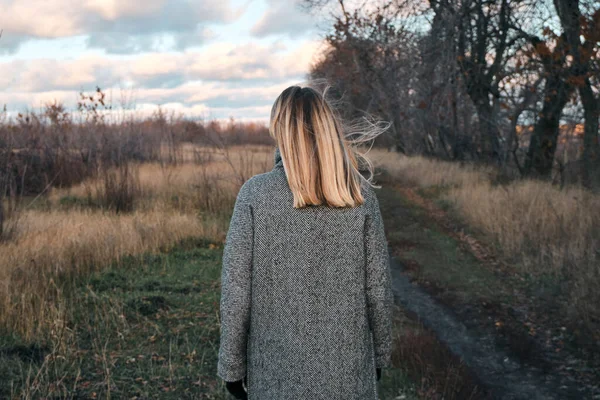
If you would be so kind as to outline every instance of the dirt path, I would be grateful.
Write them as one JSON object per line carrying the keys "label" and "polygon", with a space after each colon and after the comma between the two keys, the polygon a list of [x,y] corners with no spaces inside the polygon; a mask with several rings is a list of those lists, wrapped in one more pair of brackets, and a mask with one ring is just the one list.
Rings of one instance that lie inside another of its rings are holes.
{"label": "dirt path", "polygon": [[493,397],[499,399],[530,399],[549,400],[554,399],[577,398],[582,397],[565,397],[559,394],[564,392],[554,385],[551,377],[544,378],[536,371],[524,368],[506,353],[496,348],[492,338],[475,335],[445,307],[437,303],[426,293],[422,289],[410,282],[409,278],[402,274],[403,268],[401,264],[392,257],[393,286],[396,303],[400,305],[406,310],[414,313],[423,325],[435,332],[439,340],[443,343],[455,354],[459,355],[482,383],[491,390]]}
{"label": "dirt path", "polygon": [[[474,375],[491,393],[494,399],[600,399],[600,389],[596,391],[593,384],[577,379],[571,371],[577,360],[564,352],[556,357],[552,352],[554,343],[547,340],[555,334],[550,330],[534,339],[522,326],[513,327],[528,319],[507,314],[518,313],[534,316],[534,310],[529,299],[512,286],[514,270],[497,259],[492,252],[474,238],[452,227],[441,209],[409,188],[397,186],[393,189],[383,189],[380,200],[390,243],[396,303],[434,332],[439,340],[453,353],[461,358]],[[438,257],[439,266],[426,271],[422,264],[427,263],[428,257]],[[514,296],[511,307],[496,299],[497,294]],[[457,252],[467,253],[472,259],[469,263],[452,259]],[[422,234],[436,224],[434,233]],[[448,287],[447,282],[457,282],[457,288]],[[440,251],[449,237],[453,241]],[[556,367],[561,361],[567,364],[566,368]],[[436,282],[438,275],[449,274]],[[543,338],[548,345],[539,344]],[[461,283],[469,287],[460,289]],[[488,297],[495,300],[487,302]],[[495,285],[506,285],[501,288]]]}

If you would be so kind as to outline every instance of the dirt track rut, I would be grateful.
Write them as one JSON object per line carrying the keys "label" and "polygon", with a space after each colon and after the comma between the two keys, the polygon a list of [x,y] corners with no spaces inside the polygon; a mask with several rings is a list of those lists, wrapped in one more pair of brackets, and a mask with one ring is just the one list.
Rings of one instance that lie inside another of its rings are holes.
{"label": "dirt track rut", "polygon": [[496,345],[492,334],[482,334],[471,331],[445,306],[437,302],[420,287],[410,282],[409,277],[403,274],[403,266],[398,260],[390,256],[392,271],[393,287],[395,302],[406,310],[415,315],[424,326],[434,332],[440,342],[446,346],[451,352],[460,357],[485,388],[490,391],[493,399],[510,400],[518,400],[522,399],[535,400],[592,399],[588,394],[581,393],[571,385],[564,384],[560,377],[542,373],[534,367],[524,366]]}

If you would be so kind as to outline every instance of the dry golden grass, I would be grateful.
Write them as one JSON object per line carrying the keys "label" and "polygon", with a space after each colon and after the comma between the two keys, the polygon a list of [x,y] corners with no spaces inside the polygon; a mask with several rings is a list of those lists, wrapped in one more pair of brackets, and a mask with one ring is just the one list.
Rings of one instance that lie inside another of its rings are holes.
{"label": "dry golden grass", "polygon": [[413,156],[409,157],[392,152],[379,149],[371,151],[368,156],[373,160],[375,165],[380,166],[392,176],[404,182],[417,185],[424,187],[433,186],[452,186],[454,185],[463,186],[488,182],[493,174],[492,168],[476,167],[430,159],[422,156]]}
{"label": "dry golden grass", "polygon": [[546,274],[554,277],[556,281],[568,284],[569,308],[576,316],[585,320],[596,319],[600,317],[596,306],[600,300],[597,288],[600,284],[600,197],[578,188],[560,190],[546,183],[531,181],[520,181],[509,185],[492,187],[489,183],[451,189],[445,197],[460,213],[467,223],[482,230],[495,238],[503,255],[508,259],[516,260],[525,271],[534,275]]}
{"label": "dry golden grass", "polygon": [[[262,172],[273,163],[271,151],[259,153],[255,148],[229,149],[229,163],[222,153],[212,156],[213,161],[200,164],[185,163],[173,166],[162,166],[158,164],[145,164],[134,166],[141,190],[135,200],[134,213],[117,214],[91,206],[85,199],[96,200],[102,187],[101,179],[91,179],[71,188],[52,191],[49,197],[50,211],[30,210],[20,213],[15,223],[16,229],[10,240],[0,244],[0,327],[19,334],[27,339],[48,333],[68,304],[69,283],[80,277],[119,261],[122,257],[156,251],[190,237],[202,237],[209,240],[223,241],[228,222],[224,216],[232,208],[239,186],[250,176]],[[82,200],[65,204],[61,202],[65,197]]]}
{"label": "dry golden grass", "polygon": [[30,339],[42,332],[44,327],[60,315],[62,288],[62,284],[114,262],[118,262],[123,256],[155,251],[185,238],[201,236],[218,241],[224,228],[215,222],[203,223],[196,215],[165,211],[153,212],[138,212],[128,215],[116,215],[108,213],[88,211],[51,212],[29,211],[24,214],[19,222],[19,230],[15,239],[0,246],[0,283],[0,324]]}
{"label": "dry golden grass", "polygon": [[478,168],[419,157],[406,157],[378,150],[373,157],[380,160],[380,165],[395,179],[422,187],[441,186],[448,188],[442,196],[470,226],[492,238],[497,244],[504,257],[515,262],[527,272],[534,275],[549,275],[569,283],[570,304],[578,316],[583,318],[600,317],[595,305],[600,299],[596,289],[600,284],[600,196],[579,188],[572,187],[562,190],[548,183],[531,180],[515,181],[506,185],[491,185],[491,178],[495,173],[490,169]]}
{"label": "dry golden grass", "polygon": [[[239,186],[251,176],[272,169],[273,151],[252,147],[229,149],[229,160],[221,153],[215,153],[197,162],[167,166],[159,164],[142,164],[135,168],[141,191],[135,202],[135,212],[117,215],[90,207],[85,201],[61,204],[66,197],[84,200],[89,197],[94,201],[102,182],[92,179],[70,188],[53,191],[49,197],[52,211],[26,211],[20,216],[12,239],[0,245],[0,325],[28,337],[41,333],[64,305],[62,299],[64,289],[58,281],[68,281],[105,266],[125,256],[156,250],[185,238],[202,236],[216,240],[223,240],[228,221],[223,217],[232,207]],[[560,190],[547,184],[529,181],[518,182],[505,186],[491,186],[490,181],[491,171],[417,157],[405,157],[382,150],[372,150],[367,155],[376,166],[382,167],[399,180],[426,187],[432,185],[449,187],[444,196],[470,225],[495,239],[506,256],[516,261],[531,273],[549,273],[570,278],[575,288],[572,295],[573,304],[579,309],[592,313],[590,299],[596,299],[594,288],[598,286],[600,201],[598,197],[578,189]]]}
{"label": "dry golden grass", "polygon": [[[525,267],[534,272],[550,272],[559,274],[565,262],[575,265],[585,263],[589,256],[593,256],[598,244],[592,240],[600,223],[600,198],[580,189],[572,188],[561,191],[545,183],[532,181],[521,181],[505,186],[492,186],[488,183],[457,188],[452,188],[446,196],[453,204],[463,211],[462,215],[471,224],[491,233],[498,239],[500,246],[505,255],[522,254]],[[538,250],[532,252],[532,245]]]}
{"label": "dry golden grass", "polygon": [[[272,168],[273,160],[273,153],[252,145],[244,148],[231,148],[227,155],[220,151],[195,149],[197,153],[206,155],[202,163],[185,163],[174,165],[155,163],[146,163],[139,165],[132,165],[141,190],[135,206],[136,210],[176,209],[185,211],[198,210],[215,211],[233,204],[237,190],[243,182],[252,176]],[[94,201],[98,199],[103,189],[101,178],[87,180],[70,188],[53,190],[48,197],[53,205],[57,206],[63,198],[68,197]],[[185,152],[192,152],[188,145]]]}

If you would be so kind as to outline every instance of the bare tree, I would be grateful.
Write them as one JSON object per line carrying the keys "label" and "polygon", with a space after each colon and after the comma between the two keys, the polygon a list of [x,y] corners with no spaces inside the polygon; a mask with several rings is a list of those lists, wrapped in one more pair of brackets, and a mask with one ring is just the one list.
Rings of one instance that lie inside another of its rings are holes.
{"label": "bare tree", "polygon": [[492,2],[484,0],[462,0],[458,1],[440,0],[431,0],[430,4],[437,17],[438,30],[449,30],[448,35],[456,41],[457,61],[466,85],[466,89],[477,111],[479,124],[482,159],[501,162],[501,135],[498,125],[495,104],[500,97],[499,82],[503,80],[508,51],[519,39],[510,28],[510,21],[514,14],[514,3],[507,0]]}
{"label": "bare tree", "polygon": [[[414,77],[414,65],[417,61],[414,56],[417,51],[414,38],[415,34],[406,28],[399,18],[400,14],[407,10],[404,7],[405,1],[388,2],[382,5],[373,5],[368,9],[358,7],[350,12],[344,0],[339,0],[337,12],[331,14],[335,22],[333,31],[325,36],[329,48],[322,63],[314,66],[311,72],[311,78],[325,77],[334,82],[341,93],[352,106],[351,114],[356,115],[364,112],[373,113],[392,122],[392,137],[398,150],[405,153],[410,151],[407,147],[407,138],[406,121],[400,112],[408,108],[411,96],[410,85]],[[327,2],[307,1],[313,7],[323,7]]]}
{"label": "bare tree", "polygon": [[[493,162],[508,169],[515,165],[522,175],[546,179],[552,176],[562,123],[575,124],[571,117],[585,120],[582,175],[584,184],[589,187],[594,169],[600,171],[598,133],[598,121],[600,114],[600,27],[600,5],[597,0],[455,0],[431,0],[424,2],[389,0],[354,2],[347,0],[304,0],[307,10],[330,11],[332,25],[325,39],[329,46],[323,60],[313,67],[311,77],[326,77],[334,82],[349,103],[352,114],[364,111],[374,112],[393,122],[393,140],[399,150],[408,153],[425,153],[448,159],[477,159],[482,162]],[[518,132],[531,133],[527,151],[522,151]],[[522,130],[521,122],[529,126]]]}
{"label": "bare tree", "polygon": [[543,102],[543,106],[534,129],[527,155],[525,166],[525,175],[543,178],[550,178],[552,171],[555,153],[558,141],[561,116],[564,108],[573,92],[573,86],[569,83],[566,67],[565,39],[564,35],[555,39],[554,49],[550,50],[548,44],[534,36],[530,36],[533,51],[539,58],[544,69],[545,82]]}
{"label": "bare tree", "polygon": [[581,13],[580,0],[554,0],[555,8],[563,29],[566,42],[568,43],[567,52],[571,56],[570,81],[577,89],[584,109],[584,135],[583,168],[582,174],[583,184],[587,187],[592,187],[592,179],[600,170],[598,166],[600,162],[600,146],[598,142],[598,138],[600,111],[600,101],[596,96],[592,87],[592,79],[600,72],[592,67],[594,59],[598,60],[598,46],[600,42],[600,4],[596,1],[585,2],[587,15]]}

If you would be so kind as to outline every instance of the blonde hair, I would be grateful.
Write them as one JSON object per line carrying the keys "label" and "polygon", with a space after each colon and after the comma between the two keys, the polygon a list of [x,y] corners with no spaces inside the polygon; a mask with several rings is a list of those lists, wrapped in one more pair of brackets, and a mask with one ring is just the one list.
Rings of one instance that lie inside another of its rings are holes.
{"label": "blonde hair", "polygon": [[[361,187],[363,181],[375,187],[371,182],[373,175],[373,167],[369,159],[357,150],[355,144],[369,141],[389,128],[390,124],[381,122],[373,123],[365,117],[350,124],[344,124],[335,107],[335,102],[327,99],[327,95],[331,86],[321,79],[303,87],[296,85],[288,87],[277,98],[272,108],[269,129],[269,133],[275,140],[279,149],[290,188],[293,193],[295,208],[326,204],[331,207],[354,207],[364,203]],[[365,179],[359,172],[358,159],[364,160],[370,173],[369,179]],[[321,91],[315,85],[324,84],[325,88]],[[352,139],[353,134],[358,136]]]}

